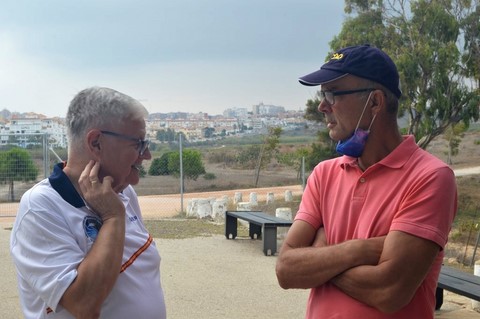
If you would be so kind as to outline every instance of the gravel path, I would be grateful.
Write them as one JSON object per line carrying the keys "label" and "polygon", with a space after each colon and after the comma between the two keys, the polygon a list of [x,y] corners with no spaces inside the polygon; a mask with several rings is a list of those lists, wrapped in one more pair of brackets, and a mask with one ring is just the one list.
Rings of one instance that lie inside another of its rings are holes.
{"label": "gravel path", "polygon": [[[224,236],[200,237],[184,239],[155,239],[162,258],[161,272],[169,319],[206,319],[223,318],[236,319],[273,318],[278,319],[303,318],[308,294],[307,290],[283,290],[278,285],[275,274],[276,256],[264,257],[261,247],[261,242],[243,238],[227,241]],[[13,218],[2,217],[0,221],[0,283],[0,319],[5,318],[10,319],[22,317],[18,301],[15,272],[9,253],[9,241],[10,231],[3,229],[13,224]],[[471,300],[449,292],[445,292],[445,301],[441,311],[437,312],[435,318],[440,319],[459,319],[463,318],[480,319],[480,314],[471,310]],[[189,194],[190,198],[203,197],[201,198],[228,196],[233,197],[235,191],[226,192]],[[144,212],[145,216],[158,218],[174,216],[177,212],[161,210],[161,215],[157,206],[155,212]],[[242,190],[243,195],[248,197],[249,191],[256,191],[261,201],[272,188],[264,189]],[[281,196],[287,188],[295,193],[302,190],[289,187],[279,187],[274,191],[276,196]],[[148,201],[150,197],[146,196],[139,199]],[[479,174],[476,170],[473,174]]]}
{"label": "gravel path", "polygon": [[[263,256],[260,241],[243,238],[228,240],[223,236],[214,236],[183,239],[155,239],[156,243],[162,257],[161,272],[169,319],[249,319],[262,318],[282,319],[303,318],[308,294],[307,290],[283,290],[278,286],[274,270],[277,256]],[[0,318],[13,319],[22,317],[18,299],[15,271],[8,250],[10,231],[0,228],[0,288]],[[469,299],[447,292],[442,310],[436,313],[436,319],[480,319],[480,314],[471,310],[471,303]]]}

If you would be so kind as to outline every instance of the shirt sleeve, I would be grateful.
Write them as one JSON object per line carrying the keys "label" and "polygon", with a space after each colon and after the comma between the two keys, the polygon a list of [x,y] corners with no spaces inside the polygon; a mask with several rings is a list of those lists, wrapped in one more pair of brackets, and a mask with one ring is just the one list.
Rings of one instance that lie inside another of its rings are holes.
{"label": "shirt sleeve", "polygon": [[316,229],[320,228],[323,224],[323,223],[320,211],[320,202],[321,204],[320,194],[322,194],[321,188],[320,181],[319,177],[321,176],[320,167],[321,166],[317,165],[312,172],[307,181],[305,189],[303,193],[301,202],[298,210],[295,216],[295,220],[301,220],[306,222],[313,226]]}
{"label": "shirt sleeve", "polygon": [[435,242],[443,249],[448,239],[448,235],[457,210],[457,193],[455,177],[451,169],[447,167],[443,167],[422,176],[407,195],[400,208],[396,214],[392,223],[390,230],[395,230],[402,231]]}
{"label": "shirt sleeve", "polygon": [[69,230],[69,226],[60,214],[47,211],[38,211],[28,210],[20,216],[21,220],[17,222],[12,233],[11,252],[19,275],[46,304],[55,311],[61,298],[66,290],[77,276],[77,268],[86,255],[80,248],[73,235]]}

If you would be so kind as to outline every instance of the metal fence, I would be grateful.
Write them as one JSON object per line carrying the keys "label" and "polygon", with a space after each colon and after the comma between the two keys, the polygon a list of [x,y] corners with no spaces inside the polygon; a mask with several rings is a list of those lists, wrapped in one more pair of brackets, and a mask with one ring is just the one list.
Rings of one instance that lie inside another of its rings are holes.
{"label": "metal fence", "polygon": [[[229,168],[223,163],[211,163],[204,157],[205,149],[201,152],[194,148],[184,147],[181,139],[174,145],[170,145],[170,151],[164,153],[143,164],[142,177],[138,185],[133,186],[138,194],[143,214],[148,218],[172,216],[186,211],[191,201],[200,198],[228,198],[232,203],[235,197],[243,196],[243,200],[249,200],[250,196],[257,195],[259,201],[267,201],[267,197],[273,192],[276,198],[283,198],[285,191],[292,191],[294,195],[301,194],[305,181],[304,169],[297,169],[275,166],[262,168],[258,165],[251,169]],[[0,194],[0,217],[15,216],[21,196],[36,183],[49,176],[55,164],[63,160],[67,160],[67,153],[65,148],[55,147],[47,134],[5,134],[0,136]],[[28,154],[27,158],[13,155],[18,153]],[[35,174],[32,178],[32,169]],[[261,159],[256,160],[260,163]]]}

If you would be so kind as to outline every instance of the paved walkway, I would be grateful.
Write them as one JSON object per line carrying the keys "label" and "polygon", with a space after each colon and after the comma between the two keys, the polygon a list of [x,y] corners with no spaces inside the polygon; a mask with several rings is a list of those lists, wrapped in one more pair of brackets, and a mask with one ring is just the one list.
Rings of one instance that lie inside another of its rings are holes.
{"label": "paved walkway", "polygon": [[472,175],[476,175],[480,174],[480,166],[475,166],[477,167],[472,167],[456,169],[454,170],[455,176],[463,176]]}

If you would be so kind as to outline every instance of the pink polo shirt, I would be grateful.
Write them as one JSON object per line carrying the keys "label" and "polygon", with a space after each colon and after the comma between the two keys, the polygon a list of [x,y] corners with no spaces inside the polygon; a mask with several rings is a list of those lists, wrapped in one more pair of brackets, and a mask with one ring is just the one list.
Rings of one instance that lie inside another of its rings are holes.
{"label": "pink polo shirt", "polygon": [[328,244],[335,244],[350,240],[382,236],[393,230],[401,231],[436,242],[442,249],[429,273],[410,303],[397,313],[388,315],[355,300],[342,292],[333,285],[328,283],[311,290],[306,318],[338,319],[343,318],[419,318],[426,319],[434,317],[435,295],[436,285],[443,257],[443,251],[456,211],[456,184],[453,172],[446,164],[417,146],[413,136],[406,136],[403,143],[385,158],[363,172],[358,167],[356,159],[346,156],[322,162],[316,166],[309,178],[295,219],[306,221],[316,228],[325,227]]}

